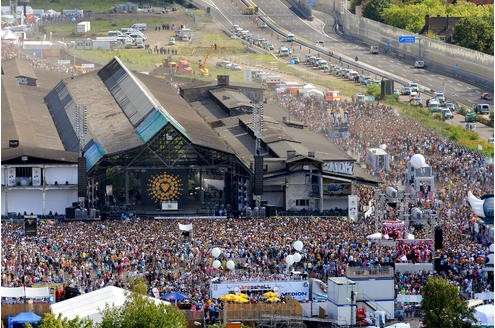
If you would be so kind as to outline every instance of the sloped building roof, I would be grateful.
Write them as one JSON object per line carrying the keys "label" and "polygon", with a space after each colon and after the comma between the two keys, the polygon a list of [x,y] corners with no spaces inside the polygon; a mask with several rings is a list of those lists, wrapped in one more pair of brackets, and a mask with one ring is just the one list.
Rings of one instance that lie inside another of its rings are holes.
{"label": "sloped building roof", "polygon": [[143,74],[136,74],[130,71],[116,56],[100,70],[72,78],[64,79],[45,98],[65,148],[72,151],[77,151],[81,145],[87,161],[88,170],[104,156],[128,150],[144,145],[168,124],[172,125],[185,138],[194,144],[225,152],[230,152],[224,143],[218,136],[177,92],[166,81]]}
{"label": "sloped building roof", "polygon": [[[1,88],[2,104],[1,116],[2,122],[2,162],[12,161],[23,156],[33,157],[43,160],[70,162],[77,162],[77,153],[67,152],[64,147],[60,139],[56,128],[51,118],[46,106],[43,102],[43,98],[53,84],[54,78],[61,78],[62,75],[54,73],[47,72],[47,79],[43,80],[43,86],[36,87],[23,85],[19,85],[15,77],[19,74],[18,70],[12,69],[14,61],[8,61],[1,64],[4,71]],[[9,148],[9,140],[19,140],[19,146],[15,148]],[[36,76],[34,70],[32,75]]]}
{"label": "sloped building roof", "polygon": [[27,77],[34,79],[37,79],[37,76],[33,68],[29,62],[25,60],[19,58],[15,58],[10,60],[1,66],[5,75],[16,77],[20,76]]}

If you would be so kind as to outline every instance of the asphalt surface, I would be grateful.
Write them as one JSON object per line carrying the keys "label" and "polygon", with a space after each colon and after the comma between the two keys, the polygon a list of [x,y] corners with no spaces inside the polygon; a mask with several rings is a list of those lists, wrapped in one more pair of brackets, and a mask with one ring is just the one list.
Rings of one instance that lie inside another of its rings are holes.
{"label": "asphalt surface", "polygon": [[[329,14],[313,11],[315,18],[312,22],[300,18],[281,0],[254,0],[253,2],[259,7],[260,15],[268,19],[283,31],[296,34],[296,38],[315,44],[317,40],[324,40],[324,45],[319,47],[323,56],[333,52],[333,59],[340,57],[351,62],[356,57],[360,58],[355,64],[359,66],[358,71],[367,69],[386,73],[397,78],[397,80],[417,82],[425,92],[431,92],[439,90],[444,92],[448,100],[453,100],[470,108],[475,104],[480,102],[489,103],[493,110],[493,101],[480,100],[480,94],[487,91],[455,79],[431,72],[426,69],[416,69],[412,67],[412,63],[404,63],[398,58],[383,54],[369,54],[369,46],[354,40],[348,40],[335,30],[334,18]],[[262,29],[258,27],[259,20],[252,16],[241,14],[245,6],[240,0],[202,0],[205,4],[217,9],[220,13],[213,18],[227,29],[235,23],[260,36],[272,41],[276,49],[282,45],[288,45],[282,37],[268,29]],[[494,129],[478,123],[476,131],[482,139],[486,140],[494,136]],[[464,126],[464,117],[456,114],[454,119],[449,122],[455,125]],[[304,53],[305,49],[300,49],[299,53]],[[296,50],[297,44],[291,44]],[[401,88],[396,83],[396,88]]]}

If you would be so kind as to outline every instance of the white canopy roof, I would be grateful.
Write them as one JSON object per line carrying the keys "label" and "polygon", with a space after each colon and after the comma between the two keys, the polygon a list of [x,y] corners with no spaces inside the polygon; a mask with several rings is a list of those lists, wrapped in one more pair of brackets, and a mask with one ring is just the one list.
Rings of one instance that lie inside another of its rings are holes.
{"label": "white canopy roof", "polygon": [[[129,293],[124,289],[113,286],[108,286],[103,288],[60,302],[51,305],[51,311],[56,316],[60,314],[68,319],[73,319],[77,316],[80,318],[90,318],[94,323],[98,323],[102,321],[102,316],[100,312],[105,308],[106,304],[109,304],[110,306],[119,307],[123,305],[127,298],[126,293]],[[150,297],[156,304],[164,304],[168,305],[171,303]]]}
{"label": "white canopy roof", "polygon": [[369,239],[382,239],[383,236],[382,233],[378,232],[367,236],[366,238]]}
{"label": "white canopy roof", "polygon": [[478,322],[478,324],[486,326],[494,326],[494,321],[495,305],[491,304],[487,304],[489,305],[483,305],[475,307],[475,311],[473,314],[475,318]]}

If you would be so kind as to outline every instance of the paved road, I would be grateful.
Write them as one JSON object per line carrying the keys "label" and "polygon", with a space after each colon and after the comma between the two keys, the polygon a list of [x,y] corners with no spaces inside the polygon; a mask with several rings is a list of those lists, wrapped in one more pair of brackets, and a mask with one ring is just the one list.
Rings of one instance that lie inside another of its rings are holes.
{"label": "paved road", "polygon": [[[441,90],[446,94],[447,98],[452,99],[461,104],[471,107],[476,103],[480,102],[479,96],[482,91],[476,87],[448,77],[421,69],[415,69],[408,63],[403,63],[399,59],[383,54],[373,55],[369,53],[369,46],[361,43],[354,43],[344,38],[333,30],[334,19],[331,15],[314,11],[315,20],[311,22],[302,19],[295,15],[281,0],[252,0],[260,8],[260,14],[276,23],[281,29],[295,34],[297,38],[305,40],[312,43],[322,39],[325,43],[321,49],[323,53],[328,54],[331,50],[335,57],[340,56],[352,61],[357,55],[359,59],[358,63],[364,68],[371,67],[379,71],[388,72],[406,81],[416,81],[424,88],[428,90]],[[242,11],[245,7],[240,0],[203,0],[209,5],[217,9],[222,13],[219,18],[215,15],[215,19],[221,18],[222,24],[227,24],[227,28],[233,24],[237,24],[261,36],[273,41],[276,48],[285,43],[281,37],[277,41],[277,36],[268,30],[258,28],[256,18],[252,16],[242,15]],[[487,127],[477,123],[477,131],[484,140],[493,137],[494,131],[493,127]],[[463,116],[457,115],[452,124],[464,125]],[[493,109],[493,100],[489,102]],[[304,47],[299,53],[305,52]],[[293,47],[297,49],[297,44]]]}

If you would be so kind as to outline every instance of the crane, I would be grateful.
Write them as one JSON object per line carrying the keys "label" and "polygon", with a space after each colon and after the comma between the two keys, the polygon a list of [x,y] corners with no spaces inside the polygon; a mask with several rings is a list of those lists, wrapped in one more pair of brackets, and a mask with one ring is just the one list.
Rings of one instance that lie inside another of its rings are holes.
{"label": "crane", "polygon": [[209,56],[213,50],[216,46],[215,44],[211,44],[203,60],[199,65],[200,74],[206,76],[210,75],[209,74],[209,72],[207,68],[206,67],[206,63]]}

